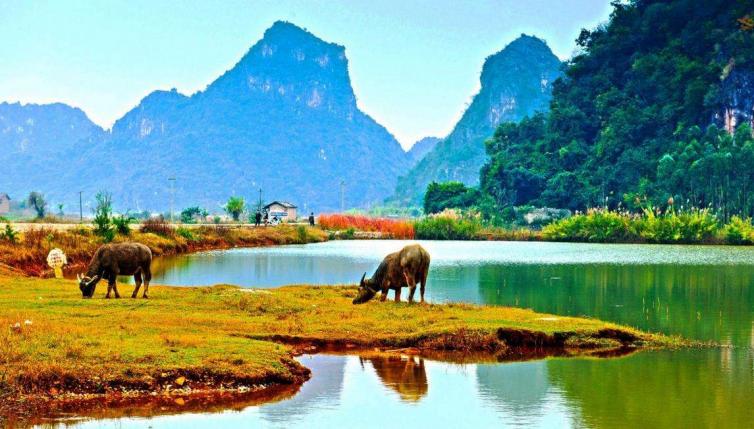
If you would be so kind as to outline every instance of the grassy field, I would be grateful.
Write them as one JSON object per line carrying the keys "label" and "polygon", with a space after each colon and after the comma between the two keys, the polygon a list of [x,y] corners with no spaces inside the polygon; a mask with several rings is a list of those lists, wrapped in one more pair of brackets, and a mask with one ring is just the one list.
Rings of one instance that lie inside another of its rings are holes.
{"label": "grassy field", "polygon": [[0,271],[0,402],[3,415],[69,394],[98,394],[195,389],[233,388],[303,383],[309,372],[293,359],[296,350],[312,351],[329,345],[351,348],[380,346],[390,348],[414,347],[431,350],[485,351],[513,357],[531,348],[545,348],[553,350],[601,350],[643,346],[656,347],[683,345],[681,340],[645,333],[596,320],[544,315],[525,309],[475,306],[463,304],[425,305],[374,301],[358,307],[351,304],[357,288],[292,286],[271,290],[240,289],[231,285],[200,288],[153,287],[150,300],[136,299],[104,300],[102,287],[92,300],[82,300],[75,281],[23,277]]}

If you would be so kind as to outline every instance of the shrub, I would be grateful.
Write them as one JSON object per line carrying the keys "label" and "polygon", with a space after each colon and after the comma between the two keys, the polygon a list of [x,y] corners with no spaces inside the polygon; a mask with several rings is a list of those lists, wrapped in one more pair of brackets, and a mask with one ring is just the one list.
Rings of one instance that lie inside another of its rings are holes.
{"label": "shrub", "polygon": [[[591,209],[584,214],[579,214],[551,223],[543,228],[542,235],[546,240],[567,241],[612,242],[686,243],[707,243],[715,240],[720,229],[718,218],[707,210],[693,209],[676,213],[672,208],[664,212],[648,207],[640,215],[603,209]],[[735,238],[737,233],[735,227],[730,229],[730,235]]]}
{"label": "shrub", "polygon": [[422,239],[445,240],[470,240],[476,238],[478,234],[482,229],[481,223],[477,220],[473,219],[455,218],[444,216],[432,216],[420,220],[414,224],[416,239]]}
{"label": "shrub", "polygon": [[109,242],[113,240],[115,235],[115,230],[113,229],[111,216],[112,214],[112,195],[104,191],[101,191],[97,193],[95,197],[97,204],[94,210],[95,216],[93,221],[95,225],[94,233],[102,238],[105,242]]}
{"label": "shrub", "polygon": [[411,222],[403,220],[380,218],[376,218],[359,215],[329,214],[319,215],[318,222],[323,229],[338,230],[345,230],[352,229],[360,231],[373,232],[379,232],[394,238],[405,239],[413,239],[415,234],[414,230],[414,226]]}
{"label": "shrub", "polygon": [[302,225],[299,225],[296,229],[297,236],[300,243],[307,243],[308,241],[308,231],[306,227]]}
{"label": "shrub", "polygon": [[730,221],[723,229],[723,235],[727,243],[732,244],[754,244],[754,227],[751,222],[751,218],[744,219],[738,216],[732,216]]}
{"label": "shrub", "polygon": [[18,232],[14,230],[10,224],[6,224],[4,231],[0,232],[0,240],[6,241],[12,244],[16,244],[18,241]]}
{"label": "shrub", "polygon": [[130,235],[131,231],[130,224],[135,220],[131,216],[125,215],[114,217],[112,219],[112,223],[116,230],[118,234],[126,236]]}
{"label": "shrub", "polygon": [[144,233],[153,233],[165,237],[172,237],[175,235],[175,231],[172,226],[161,217],[144,220],[141,226],[140,231]]}
{"label": "shrub", "polygon": [[196,241],[196,237],[195,235],[190,229],[182,227],[178,227],[175,232],[176,232],[176,234],[190,241]]}

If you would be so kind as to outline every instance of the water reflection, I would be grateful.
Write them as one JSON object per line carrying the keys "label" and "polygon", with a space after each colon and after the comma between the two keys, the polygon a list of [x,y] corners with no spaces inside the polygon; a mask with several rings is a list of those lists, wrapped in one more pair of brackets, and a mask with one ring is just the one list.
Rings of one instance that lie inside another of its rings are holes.
{"label": "water reflection", "polygon": [[391,355],[382,355],[384,356],[362,357],[359,358],[362,366],[367,363],[371,365],[383,384],[398,393],[401,399],[408,402],[416,402],[426,395],[428,390],[428,383],[424,361],[422,357]]}
{"label": "water reflection", "polygon": [[[754,417],[754,290],[754,248],[675,246],[592,245],[548,243],[513,243],[423,242],[433,256],[427,293],[431,301],[460,301],[528,307],[539,311],[563,315],[588,316],[700,340],[714,340],[734,348],[642,352],[615,359],[552,359],[531,362],[456,364],[427,359],[387,358],[380,356],[304,356],[301,363],[313,369],[313,378],[291,399],[221,414],[160,417],[147,422],[154,427],[186,426],[188,422],[197,426],[330,427],[390,427],[409,424],[413,427],[750,427]],[[249,249],[186,256],[158,261],[156,283],[195,285],[222,283],[267,287],[299,283],[331,284],[356,282],[363,272],[373,270],[385,254],[403,246],[403,242],[355,241],[264,249]],[[140,427],[145,421],[121,419],[96,423]]]}
{"label": "water reflection", "polygon": [[[645,351],[616,359],[556,359],[509,363],[458,364],[417,357],[333,355],[301,356],[301,362],[313,370],[313,377],[296,396],[273,403],[249,406],[245,408],[213,414],[186,414],[148,418],[125,417],[79,423],[81,427],[255,427],[359,427],[374,428],[410,425],[417,428],[458,427],[589,427],[598,428],[649,427],[748,427],[754,418],[752,372],[754,368],[750,354],[729,350],[727,355],[716,350]],[[728,364],[720,365],[720,358],[728,360]]]}

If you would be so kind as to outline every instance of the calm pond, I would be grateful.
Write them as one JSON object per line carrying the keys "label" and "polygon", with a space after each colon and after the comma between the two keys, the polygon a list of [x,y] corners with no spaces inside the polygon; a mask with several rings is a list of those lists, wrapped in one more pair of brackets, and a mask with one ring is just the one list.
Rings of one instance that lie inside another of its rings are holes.
{"label": "calm pond", "polygon": [[[433,256],[426,297],[433,302],[461,301],[498,305],[513,305],[556,314],[594,317],[654,331],[730,345],[721,349],[642,352],[614,359],[550,359],[530,362],[459,364],[414,358],[385,358],[332,355],[303,356],[301,361],[313,370],[313,377],[293,398],[236,411],[81,422],[83,426],[226,427],[230,425],[262,427],[394,426],[407,423],[414,427],[508,427],[752,427],[754,410],[754,248],[694,246],[613,245],[504,242],[427,242],[421,242]],[[323,284],[356,283],[365,270],[371,274],[383,256],[406,243],[398,241],[338,241],[319,244],[211,252],[156,260],[154,283],[181,285],[237,284],[242,286],[271,287],[288,284]]]}

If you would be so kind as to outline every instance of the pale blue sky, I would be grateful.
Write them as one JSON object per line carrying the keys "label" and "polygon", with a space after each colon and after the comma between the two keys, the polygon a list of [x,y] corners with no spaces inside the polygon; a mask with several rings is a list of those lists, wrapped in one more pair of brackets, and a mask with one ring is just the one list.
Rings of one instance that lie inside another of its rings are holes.
{"label": "pale blue sky", "polygon": [[523,32],[544,38],[558,56],[565,60],[572,54],[580,28],[591,28],[609,18],[609,0],[469,0],[352,0],[332,1],[280,0],[171,1],[140,0],[36,1],[0,0],[0,101],[45,103],[60,101],[82,108],[95,122],[107,128],[152,90],[176,88],[187,95],[203,89],[224,71],[233,66],[275,20],[286,20],[306,28],[320,38],[346,46],[353,85],[361,108],[389,129],[406,148],[423,136],[443,136],[448,133],[479,86],[479,75],[484,58],[498,51]]}

